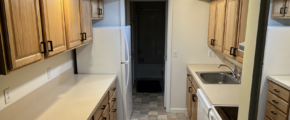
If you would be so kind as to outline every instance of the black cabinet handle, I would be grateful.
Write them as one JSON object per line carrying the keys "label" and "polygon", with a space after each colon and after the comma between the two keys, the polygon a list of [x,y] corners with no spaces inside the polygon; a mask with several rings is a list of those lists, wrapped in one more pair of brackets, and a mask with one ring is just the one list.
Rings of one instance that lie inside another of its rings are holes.
{"label": "black cabinet handle", "polygon": [[236,56],[236,54],[237,48],[234,48],[233,55],[235,58]]}
{"label": "black cabinet handle", "polygon": [[277,104],[279,103],[274,100],[271,101],[274,102],[276,104]]}
{"label": "black cabinet handle", "polygon": [[113,112],[116,112],[118,110],[116,109],[115,108]]}
{"label": "black cabinet handle", "polygon": [[52,41],[48,41],[48,44],[49,42],[51,46],[51,50],[47,50],[49,51],[53,51],[53,42]]}
{"label": "black cabinet handle", "polygon": [[103,105],[103,108],[100,109],[103,110],[106,108],[106,105]]}
{"label": "black cabinet handle", "polygon": [[281,92],[276,89],[273,90],[276,92]]}
{"label": "black cabinet handle", "polygon": [[188,75],[187,73],[187,77],[190,77],[189,73]]}
{"label": "black cabinet handle", "polygon": [[214,43],[215,40],[213,39],[211,39],[211,45],[214,46],[215,46]]}
{"label": "black cabinet handle", "polygon": [[82,41],[86,40],[87,36],[86,37],[86,33],[81,33],[82,37],[81,41]]}
{"label": "black cabinet handle", "polygon": [[189,87],[188,92],[191,93],[191,87]]}
{"label": "black cabinet handle", "polygon": [[195,102],[196,102],[194,98],[197,96],[194,94],[192,96],[192,101]]}
{"label": "black cabinet handle", "polygon": [[113,91],[116,91],[116,88],[113,88]]}
{"label": "black cabinet handle", "polygon": [[284,14],[282,12],[283,7],[281,7],[280,10],[280,14]]}
{"label": "black cabinet handle", "polygon": [[287,14],[286,10],[287,8],[286,6],[284,9],[284,14]]}
{"label": "black cabinet handle", "polygon": [[116,99],[116,98],[114,98],[113,100],[115,103]]}
{"label": "black cabinet handle", "polygon": [[103,117],[103,120],[107,120],[106,117]]}
{"label": "black cabinet handle", "polygon": [[100,15],[104,14],[102,13],[102,9],[99,8],[99,15]]}
{"label": "black cabinet handle", "polygon": [[273,111],[271,111],[272,114],[276,115],[278,114]]}
{"label": "black cabinet handle", "polygon": [[46,47],[46,43],[45,42],[41,42],[41,43],[43,46],[44,51],[40,53],[47,53]]}
{"label": "black cabinet handle", "polygon": [[233,47],[231,47],[230,50],[230,55],[234,55],[233,51],[231,51],[235,48]]}

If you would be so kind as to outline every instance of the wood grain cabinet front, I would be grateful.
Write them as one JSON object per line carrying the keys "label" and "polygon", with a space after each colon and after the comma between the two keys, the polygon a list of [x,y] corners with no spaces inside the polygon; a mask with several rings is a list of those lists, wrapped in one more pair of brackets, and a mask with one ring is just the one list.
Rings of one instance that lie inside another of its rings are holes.
{"label": "wood grain cabinet front", "polygon": [[65,51],[67,50],[66,43],[65,22],[64,17],[63,4],[63,0],[42,0],[40,1],[41,5],[42,19],[43,32],[44,40],[46,44],[46,57],[49,57]]}
{"label": "wood grain cabinet front", "polygon": [[186,104],[188,112],[189,117],[191,117],[191,96],[192,98],[191,93],[192,89],[193,89],[190,81],[187,79],[187,83],[186,96]]}
{"label": "wood grain cabinet front", "polygon": [[94,20],[103,19],[104,17],[104,0],[91,0],[92,4],[91,3],[92,8],[91,12],[92,10],[92,19]]}
{"label": "wood grain cabinet front", "polygon": [[82,36],[81,40],[83,44],[86,43],[88,43],[92,41],[92,25],[91,14],[92,16],[91,11],[91,0],[80,0],[80,2],[81,6],[80,4],[81,9],[80,7],[81,19],[81,38]]}
{"label": "wood grain cabinet front", "polygon": [[67,48],[70,49],[74,48],[82,44],[81,39],[81,33],[80,10],[80,1],[78,0],[64,0],[64,6],[65,16],[66,28],[67,44]]}
{"label": "wood grain cabinet front", "polygon": [[41,18],[40,13],[39,0],[22,0],[18,1],[14,0],[2,0],[1,9],[2,7],[2,12],[3,34],[4,38],[3,38],[6,55],[7,68],[10,70],[14,70],[35,62],[40,61],[44,59],[44,54],[46,51],[45,49],[46,45],[43,40],[42,33]]}
{"label": "wood grain cabinet front", "polygon": [[190,79],[187,78],[187,82],[186,95],[186,103],[188,114],[191,120],[197,120],[198,103],[197,90],[199,87],[193,77],[190,73],[188,69],[188,74],[187,74]]}

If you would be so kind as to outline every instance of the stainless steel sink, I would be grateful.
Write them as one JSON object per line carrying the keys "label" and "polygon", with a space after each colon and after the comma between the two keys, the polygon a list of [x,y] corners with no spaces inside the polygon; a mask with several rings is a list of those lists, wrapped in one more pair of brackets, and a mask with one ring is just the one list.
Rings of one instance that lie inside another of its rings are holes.
{"label": "stainless steel sink", "polygon": [[231,74],[227,72],[197,72],[197,74],[201,80],[204,84],[240,84],[240,82],[238,82],[238,80],[233,77],[232,74]]}

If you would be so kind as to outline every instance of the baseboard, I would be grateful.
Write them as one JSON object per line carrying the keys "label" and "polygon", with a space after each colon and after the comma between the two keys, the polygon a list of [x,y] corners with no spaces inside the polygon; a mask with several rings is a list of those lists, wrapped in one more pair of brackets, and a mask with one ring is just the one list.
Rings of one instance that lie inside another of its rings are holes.
{"label": "baseboard", "polygon": [[187,113],[187,108],[170,108],[170,112],[173,113]]}

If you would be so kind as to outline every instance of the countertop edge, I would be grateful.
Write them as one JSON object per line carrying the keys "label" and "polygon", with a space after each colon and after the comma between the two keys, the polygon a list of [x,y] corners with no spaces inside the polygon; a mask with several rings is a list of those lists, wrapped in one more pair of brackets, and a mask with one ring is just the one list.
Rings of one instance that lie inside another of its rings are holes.
{"label": "countertop edge", "polygon": [[271,76],[267,76],[267,78],[268,80],[273,82],[283,87],[288,90],[290,90],[290,86],[286,85],[278,80],[277,80]]}

